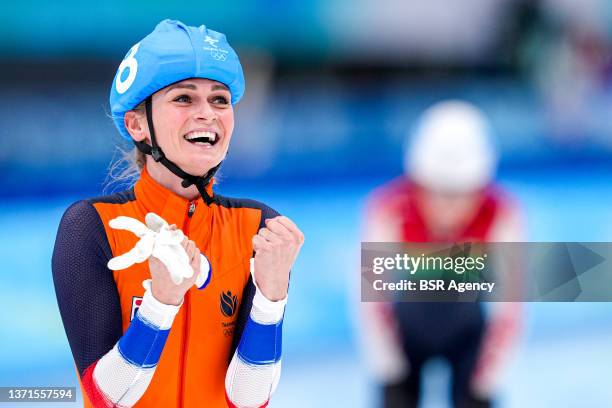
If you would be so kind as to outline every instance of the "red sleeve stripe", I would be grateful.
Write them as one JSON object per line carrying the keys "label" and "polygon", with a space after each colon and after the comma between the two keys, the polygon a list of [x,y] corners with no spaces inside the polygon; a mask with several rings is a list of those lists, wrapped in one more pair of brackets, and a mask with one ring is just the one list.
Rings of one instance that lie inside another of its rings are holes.
{"label": "red sleeve stripe", "polygon": [[96,366],[99,360],[88,367],[84,372],[82,377],[82,381],[83,387],[90,401],[94,407],[99,408],[113,408],[117,406],[105,396],[99,388],[96,383],[93,377],[93,373]]}
{"label": "red sleeve stripe", "polygon": [[[228,405],[229,408],[241,408],[233,403],[230,399],[226,391],[225,395],[226,401]],[[264,408],[268,406],[269,401],[266,401],[264,404],[256,408]]]}

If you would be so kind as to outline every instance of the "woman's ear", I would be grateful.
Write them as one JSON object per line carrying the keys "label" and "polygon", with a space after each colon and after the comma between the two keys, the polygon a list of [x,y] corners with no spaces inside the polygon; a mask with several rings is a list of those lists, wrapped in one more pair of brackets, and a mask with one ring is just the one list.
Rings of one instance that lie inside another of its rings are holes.
{"label": "woman's ear", "polygon": [[133,139],[137,142],[143,141],[147,138],[148,134],[148,128],[145,124],[145,116],[143,113],[136,111],[127,111],[124,116],[124,124],[127,130]]}

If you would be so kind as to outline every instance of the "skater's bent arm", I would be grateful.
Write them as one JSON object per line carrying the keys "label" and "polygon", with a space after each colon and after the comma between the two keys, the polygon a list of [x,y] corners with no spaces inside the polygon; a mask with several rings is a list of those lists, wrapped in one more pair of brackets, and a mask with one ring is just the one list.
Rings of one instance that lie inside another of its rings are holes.
{"label": "skater's bent arm", "polygon": [[102,222],[93,206],[88,201],[80,201],[71,206],[63,216],[58,232],[52,260],[53,277],[60,312],[78,372],[89,399],[97,407],[132,406],[141,398],[150,383],[174,317],[180,307],[162,304],[153,297],[150,290],[146,292],[141,305],[127,331],[123,335],[120,300],[112,273],[105,265],[112,256]]}

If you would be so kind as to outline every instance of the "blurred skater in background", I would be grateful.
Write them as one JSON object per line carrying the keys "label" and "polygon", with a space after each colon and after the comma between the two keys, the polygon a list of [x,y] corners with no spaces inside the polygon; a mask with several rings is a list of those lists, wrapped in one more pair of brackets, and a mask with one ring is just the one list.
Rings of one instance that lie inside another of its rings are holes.
{"label": "blurred skater in background", "polygon": [[[451,100],[438,103],[424,112],[406,149],[404,163],[405,175],[378,188],[369,197],[365,217],[364,242],[498,242],[523,240],[521,214],[515,200],[494,183],[497,159],[487,119],[477,107],[462,101]],[[473,302],[453,303],[361,303],[363,343],[367,361],[374,377],[382,388],[382,407],[417,407],[420,397],[421,376],[423,365],[433,357],[444,357],[451,367],[452,399],[454,407],[489,407],[506,358],[517,337],[521,318],[520,303],[498,303],[488,318],[481,304]]]}

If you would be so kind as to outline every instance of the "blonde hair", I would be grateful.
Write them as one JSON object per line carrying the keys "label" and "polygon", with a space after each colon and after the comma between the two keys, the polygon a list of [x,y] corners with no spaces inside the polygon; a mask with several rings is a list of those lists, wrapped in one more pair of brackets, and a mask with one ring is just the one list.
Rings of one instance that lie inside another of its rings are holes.
{"label": "blonde hair", "polygon": [[[127,150],[117,144],[115,153],[111,161],[106,179],[104,183],[104,191],[105,193],[120,187],[125,188],[131,188],[139,178],[140,174],[146,163],[146,155],[136,148],[135,146]],[[143,101],[133,109],[133,111],[145,113],[145,101]]]}
{"label": "blonde hair", "polygon": [[131,188],[138,179],[143,168],[146,162],[146,156],[135,147],[129,150],[124,150],[121,146],[116,146],[116,151],[111,161],[106,179],[104,183],[104,193],[117,190],[119,188]]}

